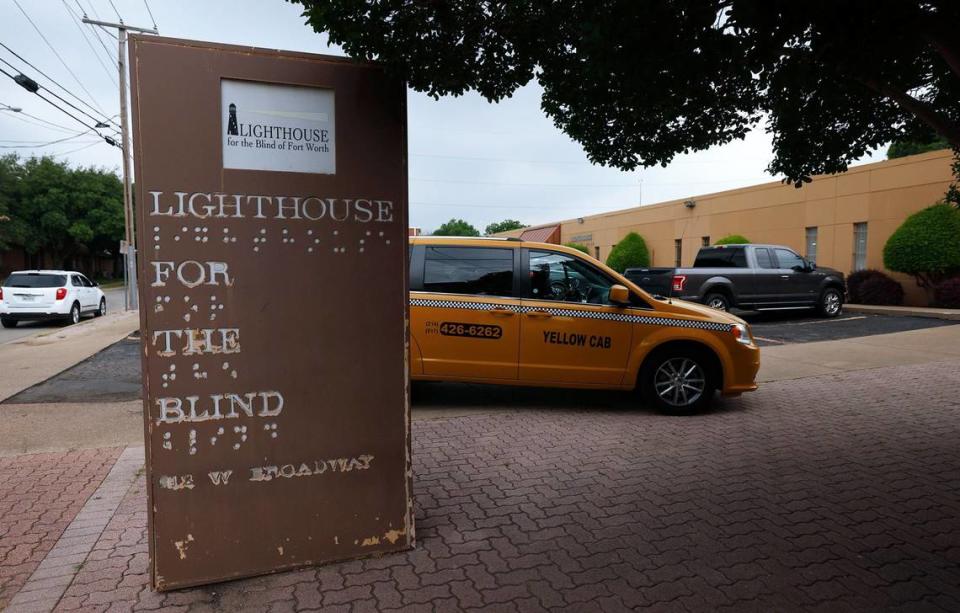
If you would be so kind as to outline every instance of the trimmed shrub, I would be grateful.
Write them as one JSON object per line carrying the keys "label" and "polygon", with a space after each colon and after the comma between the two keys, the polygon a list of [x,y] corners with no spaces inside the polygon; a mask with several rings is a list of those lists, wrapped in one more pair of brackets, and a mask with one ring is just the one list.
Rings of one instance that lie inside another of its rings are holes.
{"label": "trimmed shrub", "polygon": [[920,287],[927,289],[931,288],[948,276],[960,270],[960,210],[944,203],[940,203],[922,210],[908,217],[900,227],[890,236],[883,250],[884,268],[912,275]]}
{"label": "trimmed shrub", "polygon": [[869,279],[879,276],[887,276],[881,271],[874,269],[864,269],[850,274],[846,279],[848,293],[850,302],[856,304],[862,303],[862,299],[859,290],[861,285]]}
{"label": "trimmed shrub", "polygon": [[649,252],[644,239],[638,234],[634,232],[630,232],[618,243],[612,249],[605,263],[617,272],[622,273],[628,268],[633,267],[648,267],[650,264]]}
{"label": "trimmed shrub", "polygon": [[752,241],[741,235],[737,234],[733,234],[722,238],[714,242],[714,245],[744,244],[748,244]]}
{"label": "trimmed shrub", "polygon": [[589,255],[589,251],[587,247],[578,243],[574,243],[564,243],[564,246],[575,249],[584,253],[585,254]]}
{"label": "trimmed shrub", "polygon": [[939,307],[946,308],[960,308],[960,276],[955,276],[944,280],[937,284],[934,289],[935,304]]}
{"label": "trimmed shrub", "polygon": [[859,285],[859,303],[869,305],[878,305],[897,306],[902,305],[904,297],[904,291],[902,285],[897,281],[882,273],[868,278]]}

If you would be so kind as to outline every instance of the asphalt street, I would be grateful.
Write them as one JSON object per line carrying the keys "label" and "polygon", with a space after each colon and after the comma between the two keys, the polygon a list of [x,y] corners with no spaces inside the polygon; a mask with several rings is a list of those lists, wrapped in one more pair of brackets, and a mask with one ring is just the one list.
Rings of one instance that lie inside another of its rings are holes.
{"label": "asphalt street", "polygon": [[812,311],[778,311],[776,312],[756,312],[738,314],[750,323],[754,337],[760,347],[767,346],[843,339],[884,334],[942,326],[957,325],[957,322],[923,317],[905,317],[851,313],[844,313],[833,319],[819,317]]}
{"label": "asphalt street", "polygon": [[[3,404],[124,402],[141,398],[141,376],[139,354],[139,339],[132,336],[112,345],[71,368],[6,400]],[[930,318],[845,314],[832,320],[793,311],[787,312],[747,314],[757,341],[762,347],[859,337],[958,324],[954,322]],[[416,386],[413,403],[423,408],[461,404],[483,406],[509,399],[508,403],[531,407],[541,407],[545,405],[622,407],[632,405],[633,399],[629,395],[585,390],[547,390],[539,388],[519,388],[493,386],[436,384]],[[116,298],[122,305],[122,294]]]}
{"label": "asphalt street", "polygon": [[[5,328],[0,328],[0,344],[8,342],[48,330],[53,330],[61,328],[66,325],[65,321],[34,321],[32,322],[20,322],[16,327],[11,329]],[[111,288],[104,291],[106,297],[108,312],[114,312],[118,310],[122,310],[124,306],[123,288]],[[83,321],[92,316],[85,316],[81,321]]]}

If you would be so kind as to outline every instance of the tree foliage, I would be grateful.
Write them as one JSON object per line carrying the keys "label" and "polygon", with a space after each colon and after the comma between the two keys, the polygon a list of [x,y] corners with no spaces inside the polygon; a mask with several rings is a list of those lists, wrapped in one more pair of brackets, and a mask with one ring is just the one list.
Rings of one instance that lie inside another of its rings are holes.
{"label": "tree foliage", "polygon": [[122,185],[118,177],[110,172],[93,168],[72,168],[49,157],[31,158],[24,161],[15,156],[6,156],[0,160],[0,213],[8,220],[0,222],[0,245],[7,247],[21,247],[28,253],[47,252],[59,266],[74,256],[102,250],[115,250],[124,230],[122,195]]}
{"label": "tree foliage", "polygon": [[452,219],[441,225],[437,230],[433,232],[433,236],[479,236],[480,234],[476,228],[464,220],[460,219]]}
{"label": "tree foliage", "polygon": [[887,158],[892,159],[934,151],[949,147],[949,143],[943,137],[933,137],[932,139],[924,140],[897,140],[892,142],[889,147],[887,153]]}
{"label": "tree foliage", "polygon": [[511,219],[507,219],[500,222],[491,223],[485,227],[485,235],[491,235],[503,232],[524,228],[526,225],[519,221]]}
{"label": "tree foliage", "polygon": [[617,272],[623,273],[627,268],[636,267],[648,267],[650,264],[649,252],[645,240],[638,234],[634,232],[630,232],[618,243],[612,249],[607,259],[606,264]]}
{"label": "tree foliage", "polygon": [[898,229],[891,235],[884,247],[883,258],[885,268],[913,276],[921,287],[929,289],[949,275],[960,271],[960,211],[944,202],[922,210],[908,217]]}
{"label": "tree foliage", "polygon": [[535,78],[543,89],[541,107],[560,129],[582,144],[591,161],[625,170],[668,163],[677,155],[742,138],[762,122],[773,137],[774,157],[768,169],[798,186],[814,174],[839,172],[864,154],[891,141],[917,139],[922,134],[939,133],[953,148],[960,148],[960,12],[960,3],[953,0],[853,1],[677,0],[670,2],[586,2],[578,0],[547,2],[411,2],[407,0],[290,0],[302,4],[307,22],[354,58],[380,61],[414,89],[436,97],[475,90],[491,101],[501,100]]}
{"label": "tree foliage", "polygon": [[714,242],[714,245],[745,244],[749,244],[751,241],[742,235],[737,234],[733,234],[724,237]]}
{"label": "tree foliage", "polygon": [[569,242],[564,244],[564,246],[578,250],[585,254],[590,255],[589,250],[586,246],[579,243]]}

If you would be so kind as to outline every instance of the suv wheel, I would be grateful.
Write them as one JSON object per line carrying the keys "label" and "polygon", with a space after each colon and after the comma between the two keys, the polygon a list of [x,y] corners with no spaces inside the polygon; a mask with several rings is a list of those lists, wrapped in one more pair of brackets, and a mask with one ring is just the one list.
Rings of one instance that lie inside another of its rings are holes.
{"label": "suv wheel", "polygon": [[712,308],[722,311],[729,311],[730,306],[730,302],[726,295],[719,293],[711,293],[706,296],[704,300],[704,304]]}
{"label": "suv wheel", "polygon": [[711,404],[716,388],[716,379],[711,367],[711,363],[702,352],[688,349],[679,349],[660,352],[648,359],[641,374],[641,386],[646,399],[661,412],[672,414],[692,414],[705,410]]}
{"label": "suv wheel", "polygon": [[107,311],[106,303],[105,298],[101,298],[98,309],[95,313],[95,317],[100,317],[105,315]]}
{"label": "suv wheel", "polygon": [[835,288],[827,288],[821,296],[818,306],[818,310],[821,315],[825,317],[832,318],[838,316],[842,311],[843,301],[843,297],[840,291]]}
{"label": "suv wheel", "polygon": [[13,319],[9,318],[4,318],[0,317],[0,324],[4,328],[15,328],[17,325],[17,321]]}
{"label": "suv wheel", "polygon": [[78,303],[74,303],[71,308],[69,316],[68,324],[70,325],[77,324],[80,319],[80,307]]}

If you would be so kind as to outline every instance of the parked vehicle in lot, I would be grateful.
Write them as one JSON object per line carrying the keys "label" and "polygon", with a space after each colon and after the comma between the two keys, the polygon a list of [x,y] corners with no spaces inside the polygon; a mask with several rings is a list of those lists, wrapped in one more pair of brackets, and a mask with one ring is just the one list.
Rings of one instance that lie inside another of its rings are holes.
{"label": "parked vehicle in lot", "polygon": [[657,300],[619,274],[574,249],[551,244],[524,242],[517,239],[484,239],[420,237],[410,239],[410,359],[412,380],[454,381],[553,387],[640,390],[655,407],[668,412],[689,413],[708,407],[718,389],[723,395],[735,395],[756,389],[755,377],[759,366],[759,352],[747,324],[735,316],[698,305]]}
{"label": "parked vehicle in lot", "polygon": [[625,271],[626,277],[651,294],[704,304],[718,310],[726,311],[732,307],[755,310],[807,308],[816,308],[824,317],[835,317],[841,313],[846,293],[844,274],[831,268],[819,267],[785,246],[754,244],[733,244],[701,247],[692,268],[630,268]]}
{"label": "parked vehicle in lot", "polygon": [[32,320],[65,319],[72,323],[77,323],[83,314],[104,315],[106,311],[106,300],[104,294],[97,284],[79,272],[56,270],[13,271],[0,286],[0,324],[6,328],[15,327],[19,321]]}

